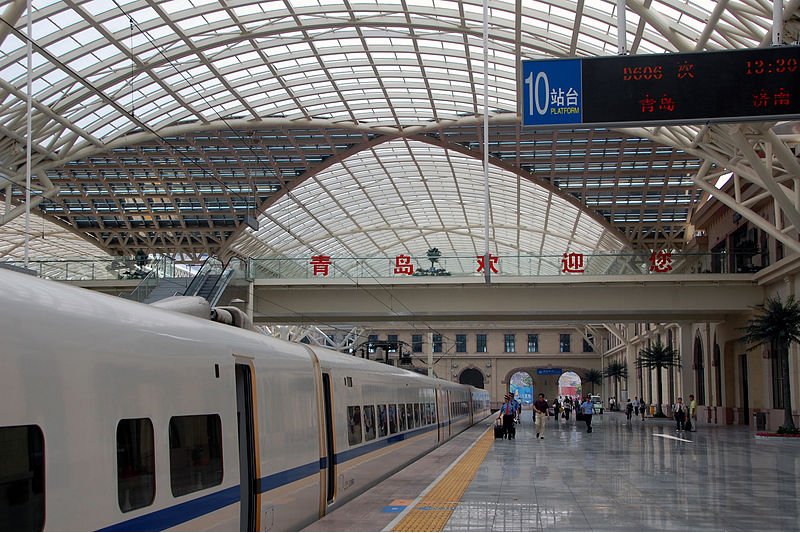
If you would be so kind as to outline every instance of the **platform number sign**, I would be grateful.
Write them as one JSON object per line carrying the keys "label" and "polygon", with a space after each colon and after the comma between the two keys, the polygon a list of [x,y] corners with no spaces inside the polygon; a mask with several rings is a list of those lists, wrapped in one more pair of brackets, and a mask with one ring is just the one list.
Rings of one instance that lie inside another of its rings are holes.
{"label": "platform number sign", "polygon": [[583,120],[581,66],[581,60],[577,59],[561,60],[522,61],[523,124],[545,126],[550,125],[581,124]]}

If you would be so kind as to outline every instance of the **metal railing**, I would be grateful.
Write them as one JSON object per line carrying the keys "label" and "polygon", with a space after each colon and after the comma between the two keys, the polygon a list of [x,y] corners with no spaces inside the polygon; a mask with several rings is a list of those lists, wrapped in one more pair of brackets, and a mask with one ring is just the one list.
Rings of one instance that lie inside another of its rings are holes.
{"label": "metal railing", "polygon": [[192,274],[186,269],[181,269],[177,268],[175,260],[168,256],[161,256],[152,266],[149,271],[143,268],[140,270],[147,273],[136,288],[129,294],[124,296],[128,299],[140,302],[145,302],[156,287],[157,287],[166,280],[178,278],[189,278]]}
{"label": "metal railing", "polygon": [[[645,275],[754,273],[761,269],[760,257],[752,254],[720,253],[691,253],[649,254],[628,252],[608,253],[573,253],[567,254],[511,255],[491,256],[489,263],[494,278],[511,277]],[[257,280],[262,279],[313,279],[322,281],[326,279],[419,278],[437,277],[482,278],[484,258],[473,255],[437,255],[434,262],[427,255],[411,256],[401,255],[393,257],[340,257],[316,256],[297,258],[267,257],[238,260],[233,279]],[[141,292],[146,290],[151,276],[159,278],[193,276],[198,270],[198,265],[179,264],[171,259],[157,261],[150,269],[136,265],[135,260],[128,258],[101,258],[73,260],[30,260],[27,267],[40,277],[57,280],[110,280],[143,279]],[[222,263],[214,258],[199,268],[200,272],[222,274],[224,270]],[[2,264],[14,267],[25,267],[23,261],[7,261]],[[200,284],[202,275],[194,281]],[[191,294],[192,287],[185,294]]]}
{"label": "metal railing", "polygon": [[[728,253],[655,253],[650,255],[633,253],[572,253],[562,254],[491,256],[489,262],[493,277],[585,276],[625,275],[650,275],[728,273]],[[253,279],[313,279],[344,278],[355,279],[372,278],[483,277],[486,261],[482,256],[444,255],[436,257],[434,262],[426,256],[409,256],[402,255],[394,257],[340,257],[316,256],[301,258],[250,258],[248,265],[249,276]],[[741,272],[755,272],[761,267],[751,267]]]}

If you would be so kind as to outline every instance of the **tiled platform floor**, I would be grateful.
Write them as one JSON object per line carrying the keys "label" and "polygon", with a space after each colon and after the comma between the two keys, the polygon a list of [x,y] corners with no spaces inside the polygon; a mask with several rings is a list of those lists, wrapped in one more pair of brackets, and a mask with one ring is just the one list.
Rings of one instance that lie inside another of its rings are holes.
{"label": "tiled platform floor", "polygon": [[[627,421],[621,413],[607,413],[593,418],[594,433],[587,434],[583,423],[559,421],[558,427],[550,418],[544,440],[535,440],[529,411],[525,413],[515,441],[497,440],[469,486],[445,527],[445,531],[800,531],[800,439],[755,439],[750,428],[701,426],[697,432],[679,434],[670,420]],[[414,498],[393,478],[413,472],[414,465],[385,482],[384,501],[368,504],[376,512],[357,523],[351,521],[346,529],[352,531],[380,531],[395,517],[384,510],[393,498]],[[335,524],[348,525],[347,506],[366,511],[360,497],[320,522],[336,517]],[[474,440],[488,424],[484,422],[467,433]]]}

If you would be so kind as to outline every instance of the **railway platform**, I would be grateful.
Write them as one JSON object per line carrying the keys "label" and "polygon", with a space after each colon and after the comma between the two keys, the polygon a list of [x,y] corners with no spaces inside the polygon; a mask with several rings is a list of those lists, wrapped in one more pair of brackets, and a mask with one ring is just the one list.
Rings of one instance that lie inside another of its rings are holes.
{"label": "railway platform", "polygon": [[481,422],[303,531],[737,531],[797,531],[800,527],[800,439],[758,439],[749,427],[700,425],[696,432],[677,432],[673,421],[666,419],[627,420],[621,412],[593,416],[593,433],[587,433],[583,422],[548,419],[543,439],[536,439],[530,411],[525,410],[515,440],[494,440],[491,429],[493,416]]}

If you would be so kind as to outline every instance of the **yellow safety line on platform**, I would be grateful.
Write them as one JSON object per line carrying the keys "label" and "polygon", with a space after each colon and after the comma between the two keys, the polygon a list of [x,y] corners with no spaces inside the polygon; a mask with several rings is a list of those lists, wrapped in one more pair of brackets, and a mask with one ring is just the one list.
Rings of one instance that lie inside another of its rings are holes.
{"label": "yellow safety line on platform", "polygon": [[494,441],[493,432],[490,428],[472,448],[416,505],[393,529],[393,531],[442,531],[486,456]]}

